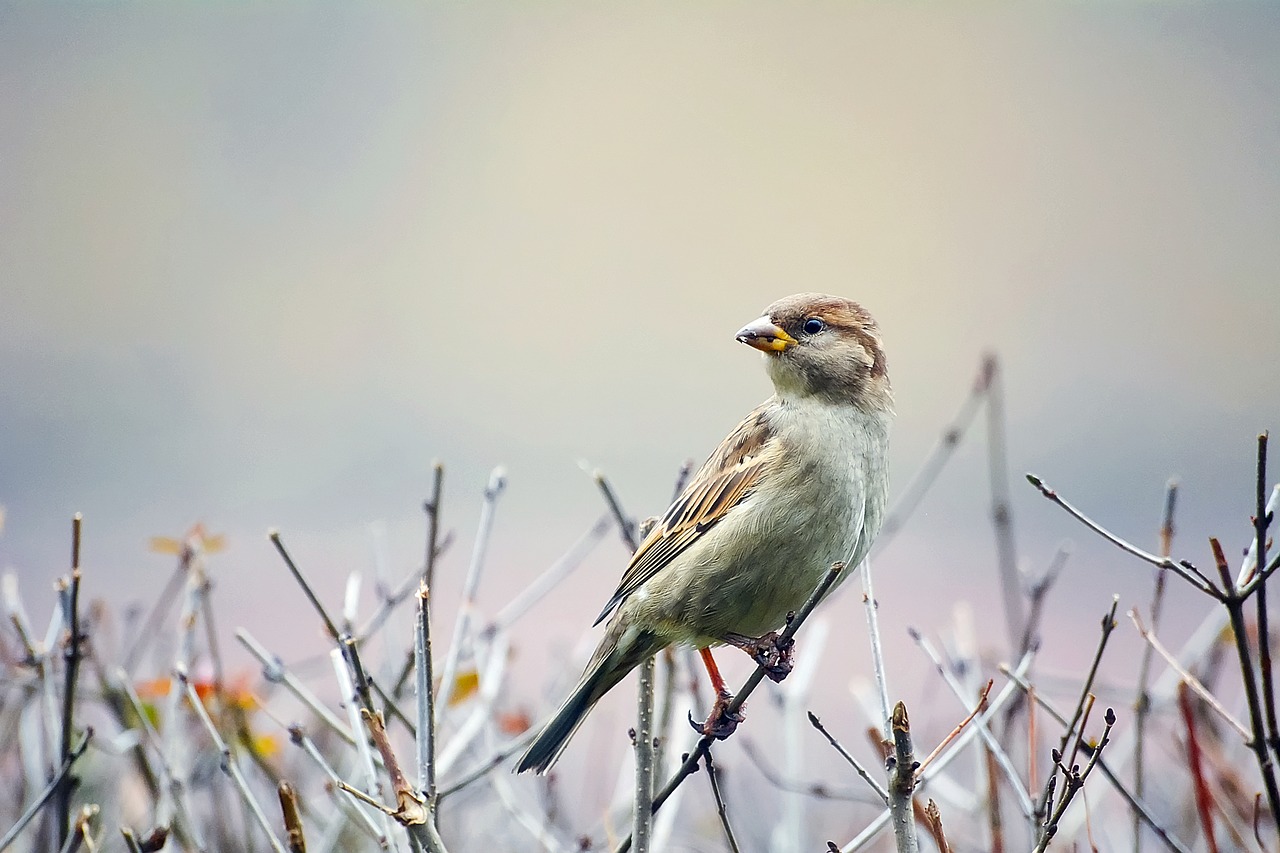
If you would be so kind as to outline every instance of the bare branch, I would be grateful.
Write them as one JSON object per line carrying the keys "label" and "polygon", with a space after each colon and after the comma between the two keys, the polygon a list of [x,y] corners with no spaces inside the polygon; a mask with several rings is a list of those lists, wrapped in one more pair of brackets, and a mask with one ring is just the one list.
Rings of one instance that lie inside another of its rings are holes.
{"label": "bare branch", "polygon": [[1176,562],[1170,558],[1154,555],[1128,542],[1095,522],[1060,496],[1037,476],[1027,473],[1027,480],[1047,498],[1061,507],[1091,530],[1126,552],[1160,568],[1171,571],[1201,591],[1218,600],[1222,600],[1224,593],[1193,565],[1186,561]]}

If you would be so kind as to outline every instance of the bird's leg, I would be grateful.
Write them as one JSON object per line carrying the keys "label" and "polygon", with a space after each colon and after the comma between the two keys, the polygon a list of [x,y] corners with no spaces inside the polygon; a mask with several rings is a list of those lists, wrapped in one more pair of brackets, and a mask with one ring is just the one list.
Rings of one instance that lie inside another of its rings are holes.
{"label": "bird's leg", "polygon": [[700,648],[699,652],[710,678],[717,697],[706,720],[700,723],[696,721],[689,714],[689,722],[697,732],[722,740],[726,738],[734,732],[737,726],[745,717],[741,712],[727,713],[727,707],[733,699],[732,694],[728,691],[724,680],[720,673],[709,648]]}
{"label": "bird's leg", "polygon": [[740,649],[747,653],[765,670],[765,674],[774,682],[780,682],[792,671],[793,661],[794,639],[789,639],[783,642],[776,631],[771,631],[757,638],[731,633],[722,638],[725,643]]}

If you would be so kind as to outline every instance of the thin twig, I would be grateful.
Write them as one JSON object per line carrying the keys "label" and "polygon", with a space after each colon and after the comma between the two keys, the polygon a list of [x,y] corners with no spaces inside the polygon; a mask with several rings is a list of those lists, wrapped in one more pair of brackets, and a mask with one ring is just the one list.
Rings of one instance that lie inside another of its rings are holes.
{"label": "thin twig", "polygon": [[[1053,812],[1042,826],[1037,844],[1032,853],[1044,853],[1057,831],[1061,819],[1074,797],[1083,787],[1087,778],[1100,759],[1103,750],[1109,742],[1111,730],[1116,721],[1113,709],[1107,708],[1105,715],[1105,726],[1101,739],[1091,748],[1091,757],[1082,772],[1072,763],[1062,765],[1062,753],[1055,751],[1054,756],[1057,766],[1055,772],[1062,771],[1064,779],[1064,786]],[[1083,743],[1083,726],[1077,737],[1077,747]]]}
{"label": "thin twig", "polygon": [[1186,561],[1175,562],[1171,558],[1154,555],[1128,542],[1095,522],[1060,496],[1037,476],[1029,473],[1026,477],[1044,496],[1061,507],[1091,530],[1126,552],[1160,568],[1171,571],[1201,591],[1220,601],[1224,598],[1224,593],[1193,565]]}
{"label": "thin twig", "polygon": [[[1170,834],[1159,823],[1143,803],[1124,785],[1110,768],[1104,759],[1099,758],[1098,769],[1122,797],[1130,807],[1169,849],[1177,853],[1190,853],[1189,849]],[[1005,675],[1040,707],[1065,729],[1068,724],[1067,718],[1026,681],[1021,673],[1011,671],[1003,664],[999,669]]]}
{"label": "thin twig", "polygon": [[531,728],[496,752],[480,766],[458,777],[454,783],[439,790],[436,802],[440,803],[485,777],[501,766],[512,757],[525,749],[538,733],[537,729]]}
{"label": "thin twig", "polygon": [[[1020,677],[1029,669],[1035,657],[1035,650],[1029,650],[1021,659],[1013,671],[1006,673],[1010,679],[986,710],[975,719],[986,723],[1002,712],[1009,701],[1020,694],[1013,680],[1015,676]],[[916,785],[917,792],[923,790],[929,781],[943,771],[950,763],[961,755],[964,749],[977,735],[977,727],[972,725],[952,741],[951,748],[936,760],[925,772],[917,774]],[[854,853],[870,844],[890,822],[891,814],[887,808],[854,838],[840,849],[844,853]]]}
{"label": "thin twig", "polygon": [[[1009,756],[989,728],[981,726],[978,733],[991,753],[993,759],[1006,777],[1026,818],[1034,818],[1035,807]],[[962,705],[968,705],[964,689],[947,666],[933,644],[916,629],[909,628],[908,633],[931,661],[945,683]],[[957,730],[974,717],[982,707],[981,699],[978,705]],[[926,765],[946,743],[946,739],[921,765]],[[989,681],[982,695],[983,701],[993,685]]]}
{"label": "thin twig", "polygon": [[422,575],[428,589],[433,586],[435,563],[440,550],[437,545],[443,485],[444,466],[438,459],[432,462],[432,487],[431,496],[424,504],[423,508],[427,516],[428,526]]}
{"label": "thin twig", "polygon": [[[781,648],[792,638],[813,610],[831,588],[845,569],[844,563],[836,562],[812,594],[779,635],[778,643]],[[712,735],[704,735],[698,742],[693,751],[684,758],[683,762],[666,786],[655,796],[652,809],[656,813],[670,796],[697,767],[706,751],[715,739]],[[729,717],[737,713],[765,676],[765,667],[757,666],[723,712]],[[616,849],[616,853],[624,853],[632,847],[629,834]]]}
{"label": "thin twig", "polygon": [[989,483],[992,505],[992,521],[995,534],[998,566],[1008,634],[1012,643],[1018,643],[1025,633],[1026,617],[1023,611],[1022,581],[1017,565],[1008,474],[1007,448],[1001,372],[998,359],[993,353],[987,353],[982,362],[988,388],[986,398],[988,450],[987,454]]}
{"label": "thin twig", "polygon": [[720,785],[710,749],[704,753],[704,764],[717,809],[718,816],[726,837],[727,844],[732,853],[741,853],[728,818],[726,805]]}
{"label": "thin twig", "polygon": [[1048,593],[1060,575],[1072,551],[1069,541],[1059,545],[1044,574],[1029,584],[1027,591],[1028,613],[1021,641],[1018,647],[1019,655],[1023,654],[1039,641],[1039,629],[1045,603]]}
{"label": "thin twig", "polygon": [[464,585],[462,597],[442,672],[440,691],[435,701],[436,707],[441,714],[450,706],[464,646],[469,646],[469,629],[475,606],[475,601],[492,533],[497,500],[505,488],[506,482],[505,471],[500,466],[491,472],[485,491],[477,533],[472,555]]}
{"label": "thin twig", "polygon": [[189,553],[184,551],[160,594],[152,605],[147,615],[142,621],[124,658],[122,668],[131,678],[146,647],[160,635],[160,626],[168,619],[170,610],[184,584],[189,561]]}
{"label": "thin twig", "polygon": [[[1210,544],[1223,586],[1226,591],[1222,601],[1228,612],[1250,719],[1251,737],[1248,744],[1255,755],[1263,780],[1273,818],[1280,815],[1280,788],[1277,783],[1272,754],[1266,742],[1265,724],[1249,646],[1247,628],[1244,615],[1244,599],[1231,578],[1228,565],[1220,544],[1216,539],[1210,538]],[[1277,820],[1277,832],[1280,833],[1280,820]]]}
{"label": "thin twig", "polygon": [[262,675],[267,682],[282,685],[325,724],[329,728],[349,745],[354,746],[355,738],[350,729],[295,676],[286,667],[281,659],[271,653],[244,628],[237,628],[236,637],[240,642],[263,666]]}
{"label": "thin twig", "polygon": [[[1103,618],[1101,625],[1101,635],[1087,675],[1082,685],[1076,707],[1064,730],[1055,753],[1059,756],[1057,761],[1061,761],[1073,736],[1078,747],[1081,741],[1083,725],[1082,718],[1093,703],[1093,684],[1110,636],[1116,627],[1115,617],[1119,596],[1115,595],[1107,614]],[[1056,778],[1056,769],[1051,772],[1044,791],[1039,799],[1035,813],[1044,820],[1053,820],[1054,816],[1051,812]],[[1079,723],[1081,730],[1078,735],[1075,729]],[[1041,837],[1044,838],[1044,830],[1042,825]],[[1053,830],[1056,832],[1056,821]],[[1067,766],[1072,766],[1069,760]],[[1061,813],[1056,816],[1060,819]]]}
{"label": "thin twig", "polygon": [[936,803],[933,799],[929,799],[925,807],[925,813],[931,834],[939,848],[939,853],[952,853],[952,849],[945,836],[940,812]]}
{"label": "thin twig", "polygon": [[[923,772],[947,747],[955,738],[959,736],[970,723],[985,709],[987,700],[994,683],[989,679],[979,696],[979,700],[972,711],[955,726],[952,730],[919,765],[917,773]],[[1016,773],[1013,778],[1016,782]]]}
{"label": "thin twig", "polygon": [[638,668],[637,703],[637,724],[632,733],[635,753],[635,787],[632,834],[636,853],[646,853],[650,850],[653,813],[651,806],[655,775],[653,718],[655,694],[655,658],[651,655],[643,660]]}
{"label": "thin twig", "polygon": [[877,615],[878,605],[874,596],[870,559],[863,561],[861,568],[861,579],[863,587],[863,600],[871,648],[874,674],[878,697],[880,702],[881,717],[879,726],[886,744],[892,741],[890,700]]}
{"label": "thin twig", "polygon": [[601,516],[588,531],[572,544],[567,552],[526,587],[497,613],[481,632],[484,637],[491,637],[496,631],[507,629],[574,572],[602,539],[612,525],[609,516]]}
{"label": "thin twig", "polygon": [[[366,700],[361,698],[360,692],[353,681],[353,673],[350,661],[342,648],[336,648],[330,651],[330,657],[335,676],[338,682],[341,700],[346,709],[352,732],[361,732],[364,728],[361,710],[371,710],[371,704]],[[383,786],[375,765],[374,754],[370,747],[368,737],[360,736],[355,739],[355,748],[364,776],[364,783],[371,796],[376,793],[380,798],[384,793]],[[391,826],[387,819],[387,815],[383,814],[381,834],[391,839]]]}
{"label": "thin twig", "polygon": [[268,531],[268,537],[285,563],[291,574],[302,590],[305,596],[320,617],[327,633],[331,639],[337,642],[342,635],[334,622],[308,583],[303,576],[285,547],[277,530],[272,529]]}
{"label": "thin twig", "polygon": [[1158,653],[1170,667],[1174,668],[1182,677],[1181,685],[1190,689],[1198,695],[1230,726],[1247,742],[1251,735],[1247,727],[1233,716],[1201,681],[1194,674],[1182,667],[1169,650],[1161,643],[1152,630],[1147,629],[1135,609],[1131,609],[1128,613],[1138,632],[1152,650]]}
{"label": "thin twig", "polygon": [[885,806],[889,806],[889,794],[860,762],[855,759],[848,751],[823,725],[820,720],[813,712],[809,710],[808,718],[813,727],[819,731],[837,751],[851,766],[854,770],[873,790]]}
{"label": "thin twig", "polygon": [[414,648],[417,719],[417,752],[419,787],[425,799],[430,817],[433,822],[437,797],[435,767],[435,718],[432,649],[430,627],[429,589],[424,574],[417,596],[417,613]]}
{"label": "thin twig", "polygon": [[306,842],[300,812],[298,796],[295,788],[288,781],[282,781],[276,786],[282,812],[282,816],[286,831],[286,843],[290,853],[306,853]]}
{"label": "thin twig", "polygon": [[396,809],[385,811],[406,829],[412,842],[429,853],[448,853],[432,821],[428,807],[415,791],[402,770],[388,738],[383,720],[380,714],[362,708],[361,716],[387,770],[396,800]]}
{"label": "thin twig", "polygon": [[[302,726],[298,724],[287,725],[279,719],[275,720],[288,731],[292,743],[300,747],[321,770],[335,787],[345,784],[334,768],[327,762],[312,739],[308,736]],[[384,832],[373,820],[367,812],[357,808],[351,811],[356,817],[355,823],[383,848],[388,846],[387,837]],[[346,798],[341,798],[337,801],[341,802]],[[274,720],[274,715],[267,712]]]}
{"label": "thin twig", "polygon": [[894,538],[917,508],[920,502],[932,487],[972,423],[987,392],[989,378],[984,362],[970,390],[957,413],[944,429],[942,434],[924,462],[903,489],[896,503],[887,513],[873,547],[875,554],[881,553]]}
{"label": "thin twig", "polygon": [[[1268,743],[1273,751],[1280,752],[1280,727],[1278,723],[1273,675],[1266,584],[1258,586],[1256,605],[1261,690],[1264,705]],[[1254,522],[1256,562],[1260,565],[1264,563],[1267,555],[1267,530],[1270,520],[1266,507],[1266,471],[1268,440],[1268,432],[1262,432],[1257,439],[1256,492],[1256,505]]]}
{"label": "thin twig", "polygon": [[1210,853],[1218,853],[1212,813],[1212,798],[1204,776],[1199,739],[1196,731],[1194,710],[1191,703],[1189,686],[1184,682],[1178,693],[1179,708],[1187,735],[1187,756],[1198,817]]}
{"label": "thin twig", "polygon": [[[810,797],[814,799],[863,803],[873,803],[871,797],[860,790],[837,788],[823,782],[802,782],[798,780],[786,778],[763,758],[747,735],[740,735],[740,744],[745,754],[763,778],[771,785],[781,791]],[[879,805],[887,805],[886,800],[880,800]]]}
{"label": "thin twig", "polygon": [[[1135,702],[1134,735],[1134,794],[1140,799],[1144,796],[1145,782],[1145,733],[1151,705],[1151,695],[1149,689],[1150,667],[1155,647],[1149,644],[1143,650],[1139,668],[1137,696]],[[1166,485],[1164,505],[1159,534],[1159,556],[1169,558],[1172,552],[1172,544],[1175,531],[1174,522],[1178,485],[1177,480],[1171,478]],[[1152,632],[1158,630],[1163,607],[1168,572],[1163,569],[1157,569],[1150,614]],[[1133,818],[1133,852],[1141,852],[1141,819],[1135,814]]]}
{"label": "thin twig", "polygon": [[70,773],[73,765],[84,753],[93,735],[93,729],[90,727],[85,729],[80,743],[73,748],[57,772],[42,792],[4,836],[0,841],[0,853],[7,849],[21,834],[24,829],[58,790]]}
{"label": "thin twig", "polygon": [[601,492],[616,522],[623,541],[633,554],[638,548],[637,531],[636,522],[625,515],[618,498],[604,472],[598,469],[591,473],[593,478]]}
{"label": "thin twig", "polygon": [[276,853],[288,853],[275,834],[271,824],[261,806],[250,790],[248,784],[232,754],[230,748],[222,738],[184,669],[178,668],[175,674],[195,712],[213,741],[220,756],[220,766],[224,773],[230,778]]}
{"label": "thin twig", "polygon": [[[67,623],[69,628],[63,651],[65,673],[61,727],[60,762],[65,765],[71,754],[76,686],[82,654],[82,637],[80,632],[79,597],[81,582],[80,556],[81,548],[82,515],[76,512],[72,522],[72,567],[69,586]],[[65,845],[71,832],[71,806],[72,794],[76,784],[73,774],[67,772],[58,791],[56,820],[59,844]]]}

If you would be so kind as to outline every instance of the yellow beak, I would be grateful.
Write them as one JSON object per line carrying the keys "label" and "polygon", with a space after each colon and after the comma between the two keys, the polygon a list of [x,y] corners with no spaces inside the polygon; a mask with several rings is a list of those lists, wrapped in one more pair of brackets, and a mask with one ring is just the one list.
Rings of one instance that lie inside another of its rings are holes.
{"label": "yellow beak", "polygon": [[764,352],[780,353],[795,345],[798,342],[765,316],[754,321],[741,329],[736,336],[736,340]]}

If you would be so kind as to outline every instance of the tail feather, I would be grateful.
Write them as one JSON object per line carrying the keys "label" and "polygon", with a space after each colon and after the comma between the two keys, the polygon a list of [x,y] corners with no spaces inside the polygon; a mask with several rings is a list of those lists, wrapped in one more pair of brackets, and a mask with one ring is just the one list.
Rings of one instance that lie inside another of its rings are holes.
{"label": "tail feather", "polygon": [[583,679],[525,752],[516,767],[516,772],[521,773],[532,770],[540,774],[547,772],[559,757],[573,736],[604,691],[596,689],[603,669],[598,667]]}
{"label": "tail feather", "polygon": [[[532,770],[540,774],[546,773],[558,759],[572,737],[600,698],[649,655],[657,651],[662,646],[649,631],[640,632],[627,639],[632,639],[624,653],[619,654],[612,642],[616,636],[612,630],[597,652],[577,686],[522,756],[515,769],[516,774]],[[601,654],[612,645],[613,654]]]}

